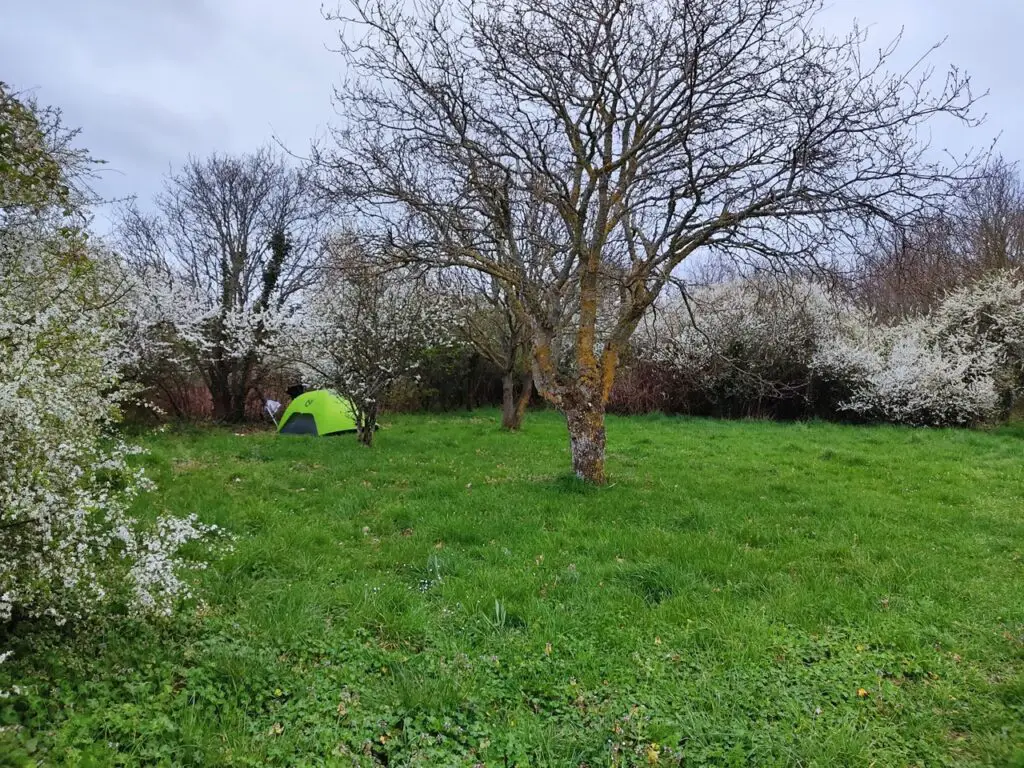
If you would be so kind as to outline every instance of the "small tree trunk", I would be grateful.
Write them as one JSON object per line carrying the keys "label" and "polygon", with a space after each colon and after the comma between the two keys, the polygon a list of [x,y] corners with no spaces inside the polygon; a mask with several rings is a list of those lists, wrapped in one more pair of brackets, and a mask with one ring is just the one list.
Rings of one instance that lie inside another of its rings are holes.
{"label": "small tree trunk", "polygon": [[358,439],[360,443],[367,447],[372,447],[374,436],[376,430],[377,414],[377,407],[375,406],[361,414],[357,424],[359,425],[358,432]]}
{"label": "small tree trunk", "polygon": [[231,421],[233,409],[231,393],[229,388],[225,384],[218,383],[216,390],[211,393],[213,404],[213,417],[215,422],[220,423],[228,423]]}
{"label": "small tree trunk", "polygon": [[236,390],[233,395],[231,411],[229,417],[230,423],[239,424],[246,421],[246,409],[248,397],[248,393],[247,389],[243,388],[240,390]]}
{"label": "small tree trunk", "polygon": [[473,411],[476,407],[476,399],[479,375],[478,373],[479,363],[479,355],[475,353],[470,358],[469,372],[466,378],[466,407],[468,411]]}
{"label": "small tree trunk", "polygon": [[516,407],[514,387],[515,383],[514,377],[511,372],[507,372],[502,377],[502,428],[506,430],[517,430],[519,426],[516,420]]}
{"label": "small tree trunk", "polygon": [[521,425],[527,408],[531,399],[533,391],[533,374],[531,370],[527,370],[520,378],[520,390],[516,405],[516,416],[517,430]]}
{"label": "small tree trunk", "polygon": [[208,378],[208,385],[213,407],[213,417],[215,422],[223,424],[234,424],[244,422],[245,418],[245,408],[248,389],[246,385],[239,385],[237,375],[230,366],[230,362],[223,360],[218,360],[214,362]]}
{"label": "small tree trunk", "polygon": [[516,396],[516,377],[511,373],[506,373],[502,378],[503,391],[502,410],[502,428],[511,431],[518,431],[521,427],[525,412],[532,394],[533,382],[532,372],[528,372],[521,375],[519,379],[519,392]]}
{"label": "small tree trunk", "polygon": [[570,438],[573,471],[578,478],[597,485],[606,484],[605,465],[605,455],[606,435],[604,423],[604,407],[590,405],[590,407],[574,406],[564,411]]}

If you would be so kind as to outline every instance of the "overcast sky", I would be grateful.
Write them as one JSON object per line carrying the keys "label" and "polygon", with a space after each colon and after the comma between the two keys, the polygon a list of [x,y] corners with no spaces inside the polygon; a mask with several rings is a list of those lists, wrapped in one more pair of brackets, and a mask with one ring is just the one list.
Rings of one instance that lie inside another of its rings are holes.
{"label": "overcast sky", "polygon": [[[162,175],[190,154],[250,151],[275,135],[299,153],[333,118],[329,91],[342,75],[341,57],[326,50],[337,29],[322,19],[319,0],[0,0],[0,78],[19,89],[34,89],[41,101],[62,107],[70,124],[84,127],[83,143],[108,163],[99,191],[110,197],[136,194],[147,199],[159,188]],[[919,54],[931,43],[949,37],[933,61],[943,67],[956,63],[971,74],[978,91],[991,91],[982,108],[989,116],[985,127],[971,134],[938,127],[936,141],[957,148],[983,144],[1001,133],[1000,149],[1009,159],[1024,159],[1024,79],[1020,75],[1024,1],[1008,0],[831,0],[824,20],[836,30],[848,28],[855,18],[871,28],[872,42],[880,44],[905,28],[905,54]]]}

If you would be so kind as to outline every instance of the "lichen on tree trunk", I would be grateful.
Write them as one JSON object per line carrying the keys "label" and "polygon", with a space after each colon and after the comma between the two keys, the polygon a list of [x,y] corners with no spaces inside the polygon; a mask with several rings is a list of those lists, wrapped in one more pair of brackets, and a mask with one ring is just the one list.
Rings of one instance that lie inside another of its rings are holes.
{"label": "lichen on tree trunk", "polygon": [[535,341],[533,366],[534,380],[540,393],[565,416],[570,439],[573,472],[578,478],[596,485],[606,485],[605,460],[606,437],[605,426],[605,410],[614,380],[619,358],[619,344],[614,342],[604,343],[600,357],[594,354],[593,331],[584,329],[578,335],[575,353],[576,372],[566,376],[559,368],[552,350],[552,333],[540,335]]}

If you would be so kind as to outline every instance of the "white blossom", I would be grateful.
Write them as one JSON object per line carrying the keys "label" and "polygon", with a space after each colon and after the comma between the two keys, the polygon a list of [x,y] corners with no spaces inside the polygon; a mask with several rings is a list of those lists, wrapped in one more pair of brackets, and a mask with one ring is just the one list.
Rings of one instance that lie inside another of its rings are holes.
{"label": "white blossom", "polygon": [[[0,623],[19,616],[50,619],[58,624],[88,615],[115,595],[126,595],[133,610],[165,612],[186,589],[176,573],[183,564],[175,553],[184,541],[214,532],[191,518],[183,524],[160,520],[152,532],[128,514],[133,499],[152,484],[128,460],[140,450],[126,443],[116,429],[124,401],[133,394],[121,375],[129,361],[130,347],[120,336],[121,320],[113,297],[122,289],[109,256],[93,244],[83,228],[84,212],[71,210],[62,183],[54,182],[48,196],[34,192],[31,206],[19,206],[19,186],[3,183],[4,168],[0,167],[0,554]],[[0,90],[0,129],[7,129],[11,99]]]}
{"label": "white blossom", "polygon": [[175,573],[180,563],[174,554],[183,542],[204,535],[210,530],[192,518],[185,521],[160,520],[150,533],[127,514],[130,502],[150,485],[141,471],[127,463],[140,449],[127,444],[115,431],[121,402],[130,394],[121,379],[123,345],[118,339],[116,318],[97,292],[96,279],[102,274],[103,264],[81,255],[81,274],[67,264],[69,244],[42,229],[6,230],[0,257],[0,542],[5,556],[0,561],[0,622],[16,613],[61,621],[85,615],[110,595],[124,575],[131,581],[136,608],[164,612],[186,589]]}
{"label": "white blossom", "polygon": [[638,332],[636,343],[641,357],[671,369],[685,386],[713,403],[728,400],[752,402],[781,395],[803,397],[810,378],[810,366],[817,348],[833,337],[844,309],[817,283],[799,280],[744,279],[698,288],[683,299],[664,302]]}
{"label": "white blossom", "polygon": [[960,335],[938,341],[927,317],[891,327],[850,323],[846,332],[820,348],[815,357],[814,366],[819,376],[846,389],[851,395],[840,405],[841,409],[870,419],[921,426],[968,425],[987,420],[995,414],[998,403],[994,377],[997,359],[994,349],[987,346],[975,348]]}
{"label": "white blossom", "polygon": [[359,430],[364,433],[373,429],[379,408],[397,380],[415,376],[427,349],[452,343],[451,308],[441,295],[422,280],[402,270],[385,273],[340,274],[310,295],[304,307],[292,318],[293,329],[289,336],[292,353],[299,352],[297,364],[307,383],[336,390],[353,404]]}
{"label": "white blossom", "polygon": [[993,273],[948,295],[932,313],[888,327],[848,303],[832,297],[818,285],[803,281],[738,280],[693,291],[687,302],[665,303],[637,336],[640,356],[670,369],[680,385],[713,403],[731,400],[749,403],[784,396],[831,398],[816,403],[819,411],[846,413],[857,418],[922,426],[966,426],[991,420],[1006,411],[1024,385],[1024,285],[1013,272]]}
{"label": "white blossom", "polygon": [[891,326],[881,326],[864,317],[850,316],[839,335],[817,353],[814,365],[820,377],[844,384],[851,396],[841,405],[845,410],[869,418],[916,425],[967,425],[991,420],[1004,412],[1020,392],[1024,359],[1024,286],[1013,272],[996,272],[949,294],[932,313]]}

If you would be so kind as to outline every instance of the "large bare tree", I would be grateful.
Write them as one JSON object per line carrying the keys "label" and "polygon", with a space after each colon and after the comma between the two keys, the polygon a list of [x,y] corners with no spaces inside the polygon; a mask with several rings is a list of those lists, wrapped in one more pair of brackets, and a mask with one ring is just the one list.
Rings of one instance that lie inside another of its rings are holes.
{"label": "large bare tree", "polygon": [[966,241],[961,246],[961,250],[967,252],[982,270],[1005,269],[1021,265],[1024,261],[1024,183],[1017,165],[997,156],[988,164],[980,178],[968,185],[959,218],[965,225],[962,229]]}
{"label": "large bare tree", "polygon": [[937,79],[926,63],[892,73],[896,42],[869,56],[861,31],[835,37],[816,31],[821,0],[435,0],[410,5],[398,0],[354,0],[329,18],[346,24],[339,43],[350,77],[335,90],[341,119],[330,144],[314,154],[323,188],[375,232],[392,258],[479,270],[509,286],[515,309],[531,333],[537,389],[567,417],[574,473],[597,484],[605,482],[605,407],[621,356],[638,322],[684,260],[700,252],[806,266],[825,262],[874,220],[897,221],[936,208],[969,162],[934,155],[923,139],[926,120],[944,116],[970,123],[973,98],[967,78],[955,69]]}
{"label": "large bare tree", "polygon": [[[237,156],[214,155],[206,159],[190,158],[181,170],[169,175],[150,212],[133,204],[122,210],[118,241],[130,264],[147,280],[166,280],[176,283],[180,295],[187,295],[204,317],[200,343],[193,345],[192,365],[204,381],[213,401],[215,419],[241,422],[260,369],[260,349],[269,331],[265,320],[318,280],[323,262],[324,215],[307,172],[292,168],[272,149],[262,149],[252,154]],[[239,324],[248,324],[244,346],[234,338]]]}

